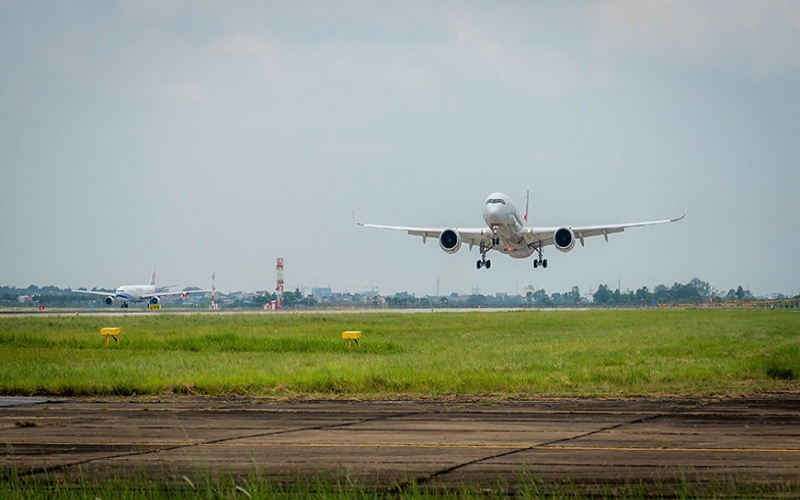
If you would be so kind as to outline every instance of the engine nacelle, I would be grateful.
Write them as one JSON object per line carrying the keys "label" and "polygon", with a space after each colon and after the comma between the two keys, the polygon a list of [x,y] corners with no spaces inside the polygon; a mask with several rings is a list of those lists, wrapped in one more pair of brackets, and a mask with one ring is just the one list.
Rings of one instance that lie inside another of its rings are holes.
{"label": "engine nacelle", "polygon": [[158,296],[154,296],[149,299],[150,304],[155,305],[159,304],[160,300]]}
{"label": "engine nacelle", "polygon": [[449,254],[454,254],[460,249],[461,245],[461,239],[460,235],[457,230],[451,229],[447,229],[440,234],[439,243],[442,250]]}
{"label": "engine nacelle", "polygon": [[560,251],[565,253],[570,251],[574,248],[575,244],[575,238],[574,234],[571,229],[567,228],[559,228],[554,234],[554,244],[556,248]]}
{"label": "engine nacelle", "polygon": [[112,296],[107,296],[104,300],[105,304],[110,305],[112,305],[114,301],[114,297]]}

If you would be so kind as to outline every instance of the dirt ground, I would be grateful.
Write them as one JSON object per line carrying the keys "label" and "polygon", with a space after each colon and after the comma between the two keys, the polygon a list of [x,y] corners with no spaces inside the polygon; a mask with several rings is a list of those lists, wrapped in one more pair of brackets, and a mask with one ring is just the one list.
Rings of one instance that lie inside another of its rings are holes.
{"label": "dirt ground", "polygon": [[575,488],[590,491],[636,486],[668,492],[687,487],[718,490],[741,484],[759,491],[800,491],[800,395],[780,395],[751,398],[714,399],[631,399],[621,400],[575,399],[502,402],[478,401],[307,401],[291,403],[206,398],[85,400],[73,399],[0,398],[0,471],[5,475],[14,468],[21,474],[52,478],[77,472],[98,476],[142,473],[170,482],[203,474],[261,475],[287,483],[320,475],[347,478],[365,487],[400,488],[412,482],[421,487],[437,488],[502,485],[511,489],[534,482],[541,488]]}

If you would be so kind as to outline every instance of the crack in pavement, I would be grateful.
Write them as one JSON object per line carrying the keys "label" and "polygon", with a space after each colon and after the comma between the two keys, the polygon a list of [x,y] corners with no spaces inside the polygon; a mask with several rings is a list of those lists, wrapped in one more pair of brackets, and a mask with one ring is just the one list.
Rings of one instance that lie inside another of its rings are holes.
{"label": "crack in pavement", "polygon": [[29,477],[41,474],[45,474],[50,471],[65,471],[74,467],[78,467],[98,461],[106,461],[121,458],[143,456],[163,452],[190,448],[198,446],[218,444],[236,440],[273,436],[297,432],[302,432],[318,430],[340,428],[363,423],[380,421],[395,418],[412,416],[418,414],[426,413],[425,409],[409,412],[383,415],[372,418],[358,419],[342,423],[318,425],[314,426],[263,432],[247,435],[234,436],[212,440],[161,447],[145,450],[134,451],[96,457],[51,467],[46,466],[33,468],[16,474],[19,478],[25,476]]}
{"label": "crack in pavement", "polygon": [[438,477],[445,475],[468,466],[524,452],[543,448],[553,446],[557,444],[573,441],[604,432],[661,418],[676,414],[674,413],[660,413],[630,421],[604,427],[566,438],[559,439],[526,447],[495,454],[451,466],[434,472],[412,480],[408,480],[390,487],[388,492],[393,493],[397,493],[401,492],[412,484],[420,485],[430,482]]}

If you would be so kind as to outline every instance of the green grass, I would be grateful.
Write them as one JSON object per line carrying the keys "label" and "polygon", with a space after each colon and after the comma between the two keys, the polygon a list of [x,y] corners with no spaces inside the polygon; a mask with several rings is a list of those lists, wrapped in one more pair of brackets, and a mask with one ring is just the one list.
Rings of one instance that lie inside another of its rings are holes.
{"label": "green grass", "polygon": [[[800,389],[800,313],[785,310],[694,310],[592,311],[518,311],[512,312],[328,314],[170,314],[111,316],[0,317],[0,395],[147,395],[186,394],[334,398],[374,398],[464,396],[507,398],[542,396],[581,396],[712,395]],[[121,327],[120,343],[105,346],[99,329],[109,326]],[[348,348],[340,336],[343,330],[362,330],[362,345]]]}
{"label": "green grass", "polygon": [[104,499],[154,500],[189,499],[201,500],[252,499],[296,500],[309,498],[328,500],[439,500],[515,498],[526,499],[628,499],[633,500],[661,498],[686,499],[797,498],[797,483],[765,485],[729,478],[713,478],[697,483],[689,483],[683,480],[650,483],[622,482],[600,485],[551,482],[541,482],[529,471],[521,471],[512,486],[499,479],[489,486],[464,485],[446,488],[412,482],[403,486],[396,485],[386,488],[364,485],[345,474],[334,476],[299,477],[285,483],[265,476],[256,470],[244,477],[221,473],[199,472],[186,475],[180,473],[151,476],[144,472],[116,477],[93,477],[80,470],[60,477],[38,478],[19,474],[14,470],[0,476],[0,498],[7,500],[45,499],[50,500],[91,500]]}

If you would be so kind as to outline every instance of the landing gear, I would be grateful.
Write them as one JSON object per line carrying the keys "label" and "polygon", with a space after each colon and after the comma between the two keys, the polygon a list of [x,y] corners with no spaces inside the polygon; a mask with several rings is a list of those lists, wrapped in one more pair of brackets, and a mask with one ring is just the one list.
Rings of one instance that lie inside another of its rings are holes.
{"label": "landing gear", "polygon": [[129,303],[127,302],[123,302],[121,306],[122,308],[126,308],[126,310],[129,306]]}
{"label": "landing gear", "polygon": [[547,259],[543,259],[542,256],[542,250],[541,246],[537,249],[538,251],[538,259],[533,260],[533,268],[536,268],[540,266],[544,268],[547,268]]}
{"label": "landing gear", "polygon": [[491,247],[486,245],[488,244],[482,241],[480,244],[481,259],[477,261],[476,266],[478,270],[484,267],[488,270],[491,266],[491,261],[486,259],[486,255],[489,250],[494,247],[494,243]]}

